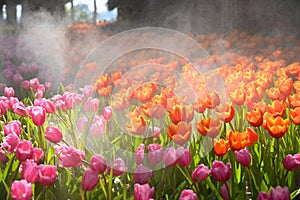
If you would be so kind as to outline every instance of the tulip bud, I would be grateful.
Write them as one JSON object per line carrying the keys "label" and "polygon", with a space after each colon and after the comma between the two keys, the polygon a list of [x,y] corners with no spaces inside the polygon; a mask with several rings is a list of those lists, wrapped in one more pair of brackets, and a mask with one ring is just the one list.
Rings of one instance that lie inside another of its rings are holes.
{"label": "tulip bud", "polygon": [[22,163],[22,168],[21,177],[27,181],[31,183],[36,183],[39,179],[39,168],[37,164],[31,160],[27,160],[23,162]]}
{"label": "tulip bud", "polygon": [[288,187],[283,187],[283,188],[279,186],[274,187],[276,188],[272,188],[270,195],[271,200],[290,200],[290,193]]}
{"label": "tulip bud", "polygon": [[188,166],[190,163],[192,159],[192,157],[191,157],[189,149],[184,149],[184,147],[180,146],[182,147],[179,147],[176,151],[177,163],[184,167]]}
{"label": "tulip bud", "polygon": [[193,190],[184,189],[181,193],[179,199],[180,200],[187,200],[185,199],[192,200],[198,200],[197,196],[194,192]]}
{"label": "tulip bud", "polygon": [[148,182],[148,179],[152,179],[152,171],[142,164],[138,165],[134,172],[134,183],[145,184]]}
{"label": "tulip bud", "polygon": [[30,141],[26,140],[21,140],[18,144],[15,150],[16,158],[21,161],[25,161],[26,159],[30,159],[32,155],[33,149],[32,143]]}
{"label": "tulip bud", "polygon": [[230,163],[225,164],[221,161],[216,160],[214,161],[213,162],[211,172],[214,178],[218,181],[224,181],[222,182],[229,180],[229,179],[231,175],[232,171]]}
{"label": "tulip bud", "polygon": [[45,138],[49,141],[55,143],[57,143],[61,141],[63,136],[62,137],[62,132],[57,128],[53,126],[48,126],[46,129],[45,134]]}
{"label": "tulip bud", "polygon": [[241,165],[246,166],[246,167],[250,165],[251,161],[251,157],[249,152],[247,148],[243,148],[245,149],[242,149],[238,151],[234,151],[235,155],[235,156],[237,160]]}
{"label": "tulip bud", "polygon": [[163,157],[163,161],[165,165],[166,166],[171,167],[176,165],[177,161],[176,153],[176,149],[173,147],[169,147],[171,148],[167,148],[164,153]]}
{"label": "tulip bud", "polygon": [[145,163],[144,162],[144,154],[145,146],[144,144],[140,144],[137,148],[134,155],[135,161],[137,165]]}
{"label": "tulip bud", "polygon": [[16,180],[12,183],[11,190],[11,198],[14,200],[30,200],[32,195],[32,187],[30,182],[29,184],[26,180],[22,180],[18,181]]}
{"label": "tulip bud", "polygon": [[195,182],[199,181],[197,180],[203,181],[210,175],[211,171],[208,167],[203,164],[200,164],[193,172],[191,176],[193,181]]}
{"label": "tulip bud", "polygon": [[149,184],[147,184],[141,185],[137,183],[135,184],[134,185],[134,199],[137,200],[144,200],[149,199],[149,200],[153,198],[154,194],[154,187],[150,188]]}
{"label": "tulip bud", "polygon": [[112,107],[110,106],[108,106],[104,108],[103,115],[105,119],[105,120],[109,121],[111,118],[113,113],[112,112]]}
{"label": "tulip bud", "polygon": [[91,169],[99,174],[103,173],[106,169],[106,162],[103,156],[99,154],[94,154],[96,155],[93,155],[90,161],[90,167]]}
{"label": "tulip bud", "polygon": [[35,106],[31,109],[30,113],[32,118],[33,123],[37,126],[42,126],[44,123],[46,119],[46,113],[44,108],[40,106]]}
{"label": "tulip bud", "polygon": [[153,166],[155,166],[162,160],[163,152],[163,147],[161,145],[157,144],[149,144],[148,147],[148,159],[149,163]]}
{"label": "tulip bud", "polygon": [[89,191],[95,188],[96,184],[97,185],[99,181],[98,173],[94,171],[93,170],[88,168],[89,169],[86,169],[83,175],[81,185],[83,190],[88,191]]}
{"label": "tulip bud", "polygon": [[39,165],[39,181],[43,186],[47,186],[50,185],[55,182],[57,175],[57,170],[56,166],[48,165]]}

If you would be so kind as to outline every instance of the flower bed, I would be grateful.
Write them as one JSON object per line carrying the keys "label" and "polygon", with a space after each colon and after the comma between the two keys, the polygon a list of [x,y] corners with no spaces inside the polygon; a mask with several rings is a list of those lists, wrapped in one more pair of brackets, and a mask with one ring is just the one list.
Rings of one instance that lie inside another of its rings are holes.
{"label": "flower bed", "polygon": [[[97,79],[89,84],[79,85],[86,82],[86,74],[97,73],[97,65],[102,65],[98,61],[85,63],[76,75],[76,84],[72,86],[61,86],[50,94],[50,84],[33,77],[18,79],[13,75],[8,77],[19,89],[3,85],[3,95],[0,100],[1,127],[0,172],[0,199],[7,199],[194,199],[299,199],[300,173],[300,139],[300,67],[298,61],[299,47],[292,45],[298,42],[293,36],[283,38],[279,35],[273,37],[251,36],[244,33],[235,32],[228,35],[198,35],[193,37],[207,49],[212,56],[200,61],[203,66],[216,63],[217,68],[209,69],[204,73],[200,74],[188,60],[151,51],[150,57],[145,53],[138,52],[115,61],[107,71],[97,75]],[[14,70],[5,60],[10,54],[6,52],[2,64],[9,69]],[[11,56],[11,60],[15,62],[15,57]]]}

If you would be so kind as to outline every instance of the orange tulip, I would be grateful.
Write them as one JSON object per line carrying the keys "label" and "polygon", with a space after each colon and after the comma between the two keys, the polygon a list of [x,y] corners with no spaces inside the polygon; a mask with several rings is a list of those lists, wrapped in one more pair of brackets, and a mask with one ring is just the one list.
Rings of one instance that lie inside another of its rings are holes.
{"label": "orange tulip", "polygon": [[97,92],[101,95],[104,96],[109,96],[111,94],[112,90],[112,86],[110,85],[109,85],[105,87],[98,88]]}
{"label": "orange tulip", "polygon": [[110,81],[110,79],[108,75],[109,74],[105,74],[100,76],[99,77],[96,83],[97,88],[105,87],[109,85]]}
{"label": "orange tulip", "polygon": [[163,95],[155,95],[154,97],[153,95],[152,102],[154,105],[160,105],[164,107],[165,109],[167,106],[167,100],[165,96]]}
{"label": "orange tulip", "polygon": [[205,96],[207,97],[203,100],[203,101],[206,107],[212,109],[210,108],[214,108],[220,104],[220,99],[218,94],[214,91],[209,94]]}
{"label": "orange tulip", "polygon": [[230,130],[228,135],[228,139],[230,147],[233,151],[237,151],[244,148],[248,146],[252,146],[257,140],[258,139],[258,135],[250,128],[248,128],[247,127],[246,132],[242,132],[234,131]]}
{"label": "orange tulip", "polygon": [[180,122],[176,124],[172,123],[169,126],[167,132],[168,137],[177,144],[180,145],[182,145],[186,143],[190,138],[192,132],[192,128],[191,124],[188,124],[188,123],[184,121],[180,121]]}
{"label": "orange tulip", "polygon": [[261,110],[259,109],[254,109],[256,110],[252,110],[246,113],[246,118],[248,122],[251,126],[258,127],[263,123],[263,114]]}
{"label": "orange tulip", "polygon": [[230,122],[233,119],[234,115],[234,108],[231,103],[227,103],[220,105],[216,107],[216,114],[220,120],[224,121],[226,123]]}
{"label": "orange tulip", "polygon": [[293,94],[288,97],[289,106],[292,108],[300,107],[300,93],[298,94]]}
{"label": "orange tulip", "polygon": [[271,113],[273,116],[274,117],[279,116],[284,117],[286,113],[286,104],[282,101],[276,100],[274,101],[273,101],[271,105],[268,105],[267,112]]}
{"label": "orange tulip", "polygon": [[146,122],[143,116],[139,115],[141,116],[135,117],[134,116],[131,120],[130,124],[128,124],[126,125],[126,129],[132,134],[136,135],[140,135],[143,134],[146,128]]}
{"label": "orange tulip", "polygon": [[268,131],[269,135],[270,135],[275,138],[279,138],[283,137],[288,130],[288,128],[290,124],[290,120],[288,119],[283,119],[281,115],[273,116],[271,113],[267,112],[264,114],[263,121],[263,127]]}
{"label": "orange tulip", "polygon": [[220,139],[216,141],[214,145],[214,152],[217,156],[221,157],[225,155],[228,151],[229,147],[229,143],[228,141],[223,139]]}
{"label": "orange tulip", "polygon": [[196,98],[198,99],[194,102],[193,103],[194,110],[198,112],[199,113],[203,113],[206,109],[206,107],[204,103],[202,98]]}
{"label": "orange tulip", "polygon": [[119,93],[115,93],[113,96],[112,106],[114,110],[123,110],[129,106],[129,102],[127,96],[122,92],[117,92]]}
{"label": "orange tulip", "polygon": [[176,124],[181,121],[184,121],[189,122],[193,120],[194,116],[194,111],[192,105],[187,106],[185,105],[176,104],[176,105],[172,107],[173,108],[168,110],[169,116],[172,122]]}
{"label": "orange tulip", "polygon": [[248,109],[250,110],[254,110],[256,109],[259,110],[257,109],[262,110],[260,111],[264,114],[265,113],[267,108],[267,104],[265,102],[261,101],[259,102],[257,102],[249,104]]}
{"label": "orange tulip", "polygon": [[111,77],[113,82],[115,86],[117,86],[122,76],[122,72],[120,71],[118,71],[113,73],[112,72]]}
{"label": "orange tulip", "polygon": [[209,116],[209,118],[200,120],[196,123],[196,127],[198,131],[201,135],[206,136],[206,135],[212,138],[214,138],[218,136],[220,131],[222,127],[222,124],[221,124],[219,119],[210,118]]}
{"label": "orange tulip", "polygon": [[300,93],[300,80],[296,81],[295,81],[293,85],[293,87],[296,92],[296,93]]}
{"label": "orange tulip", "polygon": [[299,125],[300,125],[300,107],[295,107],[297,108],[291,109],[289,110],[290,118],[294,124]]}
{"label": "orange tulip", "polygon": [[280,81],[278,81],[278,85],[279,91],[280,91],[282,95],[287,96],[291,94],[292,92],[292,90],[293,82],[291,78],[288,78],[284,79],[280,79]]}
{"label": "orange tulip", "polygon": [[277,100],[281,99],[281,101],[283,97],[282,96],[279,89],[277,88],[271,87],[273,88],[271,88],[267,90],[266,89],[266,93],[271,100]]}
{"label": "orange tulip", "polygon": [[245,96],[245,91],[243,89],[239,88],[237,90],[236,88],[233,92],[229,92],[231,93],[229,94],[232,101],[234,103],[238,105],[242,105],[244,103],[246,95]]}
{"label": "orange tulip", "polygon": [[153,93],[152,89],[148,87],[140,87],[140,89],[139,87],[135,93],[136,98],[143,103],[151,101]]}

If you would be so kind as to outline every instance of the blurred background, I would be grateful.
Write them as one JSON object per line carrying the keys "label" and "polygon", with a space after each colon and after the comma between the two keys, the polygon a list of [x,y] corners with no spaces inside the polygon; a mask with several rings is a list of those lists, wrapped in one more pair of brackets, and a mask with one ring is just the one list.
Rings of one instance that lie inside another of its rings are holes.
{"label": "blurred background", "polygon": [[14,24],[22,25],[22,19],[28,15],[32,15],[33,12],[43,11],[47,11],[53,15],[61,18],[68,19],[70,23],[78,22],[85,23],[110,22],[110,26],[120,29],[125,29],[143,26],[155,26],[171,28],[185,32],[210,33],[213,32],[230,32],[236,29],[252,33],[260,33],[275,34],[279,32],[286,34],[292,33],[299,34],[300,16],[300,0],[216,0],[211,1],[201,0],[100,0],[53,0],[49,1],[37,0],[0,0],[1,10],[1,25]]}

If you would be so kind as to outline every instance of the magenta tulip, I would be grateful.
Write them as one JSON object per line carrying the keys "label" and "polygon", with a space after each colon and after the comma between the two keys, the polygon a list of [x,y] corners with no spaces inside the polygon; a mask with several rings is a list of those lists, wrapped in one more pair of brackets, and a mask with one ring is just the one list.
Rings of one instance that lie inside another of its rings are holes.
{"label": "magenta tulip", "polygon": [[163,147],[159,144],[149,144],[148,147],[148,159],[149,163],[153,166],[155,166],[162,160],[163,152]]}
{"label": "magenta tulip", "polygon": [[123,159],[119,158],[115,159],[117,160],[114,160],[112,164],[110,164],[110,166],[108,168],[108,172],[109,174],[112,168],[113,171],[113,176],[119,176],[123,174],[127,171],[127,168],[125,163]]}
{"label": "magenta tulip", "polygon": [[176,151],[177,163],[182,166],[185,167],[187,167],[190,163],[192,159],[192,157],[191,157],[189,149],[184,149],[184,147],[180,146],[182,147],[179,147]]}
{"label": "magenta tulip", "polygon": [[83,190],[88,191],[89,191],[95,188],[96,184],[97,185],[99,181],[98,173],[94,171],[93,170],[88,168],[89,169],[86,169],[83,175],[81,185]]}
{"label": "magenta tulip", "polygon": [[144,154],[145,156],[144,152],[145,150],[145,146],[144,144],[140,144],[137,148],[134,155],[135,161],[137,165],[145,163],[144,162]]}
{"label": "magenta tulip", "polygon": [[14,134],[18,136],[20,136],[22,129],[21,122],[17,120],[12,120],[14,121],[7,122],[9,123],[4,126],[4,131],[5,135]]}
{"label": "magenta tulip", "polygon": [[270,195],[266,192],[260,192],[259,191],[257,200],[271,200]]}
{"label": "magenta tulip", "polygon": [[20,161],[25,161],[26,159],[30,159],[32,155],[33,151],[33,147],[31,142],[27,140],[21,140],[18,144],[15,150],[16,158]]}
{"label": "magenta tulip", "polygon": [[31,160],[27,160],[23,162],[22,163],[22,168],[21,177],[27,181],[31,183],[36,183],[39,179],[39,168],[37,164]]}
{"label": "magenta tulip", "polygon": [[139,165],[138,165],[134,172],[134,183],[145,184],[148,182],[148,179],[152,179],[152,171],[148,168],[142,164],[141,164]]}
{"label": "magenta tulip", "polygon": [[270,198],[272,200],[290,200],[290,193],[288,187],[284,186],[286,187],[275,186],[277,187],[271,189]]}
{"label": "magenta tulip", "polygon": [[289,154],[284,158],[283,163],[284,167],[289,171],[291,171],[296,170],[299,166],[300,168],[300,156],[299,156],[300,154],[297,155],[297,154],[293,156],[290,154]]}
{"label": "magenta tulip", "polygon": [[44,154],[43,150],[40,148],[34,147],[33,150],[32,155],[30,159],[37,163],[39,163],[42,158],[43,158]]}
{"label": "magenta tulip", "polygon": [[135,184],[134,185],[134,199],[137,200],[149,200],[153,198],[154,194],[154,187],[150,188],[149,184],[147,184],[141,185],[137,183]]}
{"label": "magenta tulip", "polygon": [[42,126],[44,123],[46,119],[46,112],[44,108],[40,106],[35,106],[31,109],[30,113],[32,118],[33,123],[37,126]]}
{"label": "magenta tulip", "polygon": [[109,121],[111,118],[113,113],[112,112],[112,107],[110,106],[108,106],[104,108],[103,115],[105,119],[105,120]]}
{"label": "magenta tulip", "polygon": [[93,155],[90,161],[90,167],[91,169],[99,174],[103,173],[106,169],[107,165],[106,166],[106,161],[103,156],[99,154],[94,154],[96,155]]}
{"label": "magenta tulip", "polygon": [[55,143],[57,143],[61,141],[63,136],[61,131],[57,128],[53,126],[48,126],[46,129],[45,134],[45,138],[49,141]]}
{"label": "magenta tulip", "polygon": [[15,94],[15,92],[13,88],[11,87],[5,87],[4,90],[4,95],[9,98],[14,96]]}
{"label": "magenta tulip", "polygon": [[50,185],[55,182],[57,175],[57,170],[56,166],[48,165],[39,165],[39,181],[42,185],[46,186]]}
{"label": "magenta tulip", "polygon": [[247,148],[243,148],[245,149],[242,149],[238,151],[234,151],[236,159],[241,165],[245,166],[249,166],[251,162],[251,157],[249,152]]}
{"label": "magenta tulip", "polygon": [[163,156],[163,161],[165,165],[166,166],[171,167],[176,165],[177,161],[176,153],[176,149],[173,147],[169,147],[171,148],[167,148],[164,153]]}
{"label": "magenta tulip", "polygon": [[197,180],[203,181],[210,175],[211,171],[208,167],[203,164],[200,164],[193,172],[191,176],[193,181],[195,182],[199,181]]}
{"label": "magenta tulip", "polygon": [[6,136],[3,139],[2,146],[7,152],[12,153],[16,150],[15,149],[17,146],[20,140],[18,136],[15,134],[10,134]]}
{"label": "magenta tulip", "polygon": [[230,163],[225,164],[221,161],[215,160],[212,165],[211,172],[216,181],[220,181],[224,181],[222,182],[229,180],[229,179],[231,175],[232,171]]}
{"label": "magenta tulip", "polygon": [[194,192],[193,190],[185,189],[181,192],[179,199],[180,200],[198,200],[197,196]]}

